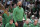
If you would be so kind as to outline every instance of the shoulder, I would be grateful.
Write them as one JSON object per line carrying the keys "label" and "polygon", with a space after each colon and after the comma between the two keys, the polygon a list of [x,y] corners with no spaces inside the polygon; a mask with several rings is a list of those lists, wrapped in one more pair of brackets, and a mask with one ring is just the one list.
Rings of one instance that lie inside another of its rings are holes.
{"label": "shoulder", "polygon": [[21,7],[21,8],[23,11],[25,10]]}
{"label": "shoulder", "polygon": [[8,25],[9,25],[9,23],[5,24]]}

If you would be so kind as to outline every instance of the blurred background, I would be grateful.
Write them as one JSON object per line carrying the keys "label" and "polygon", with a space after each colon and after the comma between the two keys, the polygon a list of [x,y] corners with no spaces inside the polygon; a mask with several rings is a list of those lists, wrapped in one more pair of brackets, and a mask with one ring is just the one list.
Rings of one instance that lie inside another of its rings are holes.
{"label": "blurred background", "polygon": [[[30,19],[34,18],[32,19],[38,19],[40,24],[40,0],[0,0],[0,16],[3,16],[4,13],[7,13],[8,17],[10,14],[12,19],[13,18],[13,14],[12,16],[14,8],[16,8],[17,4],[17,2],[21,1],[22,2],[22,6],[24,10],[25,15],[28,15],[26,16],[29,20]],[[2,22],[2,20],[0,20],[0,22]],[[25,20],[24,18],[23,21]],[[3,23],[0,23],[1,24]]]}

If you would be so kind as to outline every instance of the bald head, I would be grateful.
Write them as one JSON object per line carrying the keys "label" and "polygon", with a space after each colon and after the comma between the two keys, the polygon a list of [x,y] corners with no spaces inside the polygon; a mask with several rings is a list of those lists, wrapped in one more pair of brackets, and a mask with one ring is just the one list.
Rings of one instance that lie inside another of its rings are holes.
{"label": "bald head", "polygon": [[23,4],[22,3],[20,0],[17,4],[18,6]]}

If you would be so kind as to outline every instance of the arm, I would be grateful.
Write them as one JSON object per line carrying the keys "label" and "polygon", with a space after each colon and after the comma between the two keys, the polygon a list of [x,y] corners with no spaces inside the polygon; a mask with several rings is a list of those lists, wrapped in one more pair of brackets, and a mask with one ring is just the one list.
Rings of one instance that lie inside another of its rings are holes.
{"label": "arm", "polygon": [[24,22],[23,27],[26,27],[25,23]]}
{"label": "arm", "polygon": [[13,18],[14,22],[16,22],[16,18],[15,17],[16,13],[16,9],[14,9],[13,12]]}

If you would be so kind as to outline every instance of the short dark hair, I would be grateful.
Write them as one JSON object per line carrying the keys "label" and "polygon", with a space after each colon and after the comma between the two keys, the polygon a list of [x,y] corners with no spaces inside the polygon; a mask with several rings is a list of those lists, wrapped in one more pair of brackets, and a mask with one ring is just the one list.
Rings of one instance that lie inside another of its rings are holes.
{"label": "short dark hair", "polygon": [[14,19],[9,19],[12,20]]}

